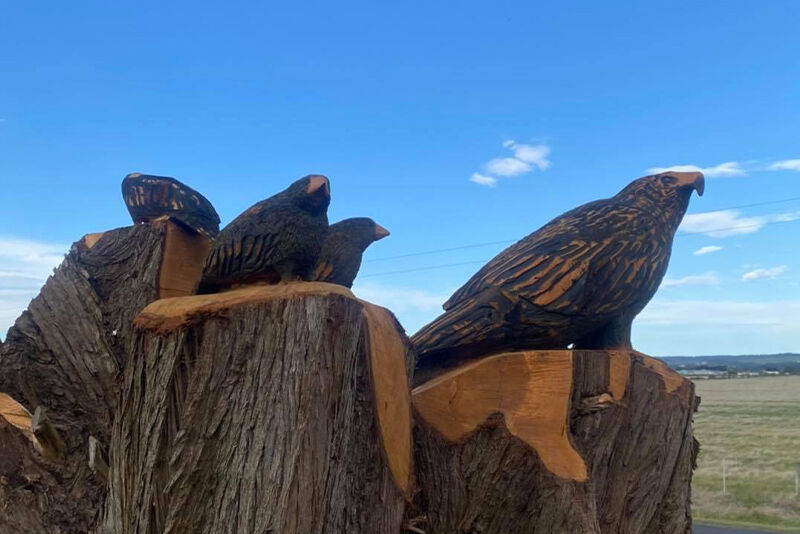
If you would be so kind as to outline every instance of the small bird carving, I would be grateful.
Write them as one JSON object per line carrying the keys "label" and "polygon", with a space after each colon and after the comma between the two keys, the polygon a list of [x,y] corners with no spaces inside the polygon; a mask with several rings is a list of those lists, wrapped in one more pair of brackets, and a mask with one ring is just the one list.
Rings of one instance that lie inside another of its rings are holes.
{"label": "small bird carving", "polygon": [[311,280],[328,228],[327,211],[330,200],[330,184],[326,177],[318,175],[309,175],[295,182],[285,190],[250,207],[222,230],[216,238],[206,260],[196,293],[212,293],[229,286],[257,282],[276,283],[282,281]]}
{"label": "small bird carving", "polygon": [[169,218],[211,239],[219,233],[219,216],[209,201],[200,193],[176,179],[169,177],[133,173],[127,175],[122,182],[122,195],[127,208],[135,224],[147,223],[162,218]]}
{"label": "small bird carving", "polygon": [[350,218],[331,225],[321,251],[314,274],[313,280],[332,283],[351,288],[360,267],[363,253],[369,245],[389,235],[388,231],[369,218]]}
{"label": "small bird carving", "polygon": [[412,340],[419,353],[419,378],[434,376],[440,370],[474,357],[511,350],[562,349],[570,345],[582,349],[630,349],[631,322],[654,295],[667,269],[674,235],[684,215],[693,191],[704,194],[704,176],[700,173],[665,172],[635,180],[613,197],[588,203],[563,214],[500,253],[482,268],[443,305],[445,312],[414,335]]}

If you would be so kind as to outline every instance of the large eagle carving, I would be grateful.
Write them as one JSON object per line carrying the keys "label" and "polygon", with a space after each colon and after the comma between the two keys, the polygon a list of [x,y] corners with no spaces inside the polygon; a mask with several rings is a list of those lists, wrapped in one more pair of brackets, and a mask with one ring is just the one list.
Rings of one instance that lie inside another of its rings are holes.
{"label": "large eagle carving", "polygon": [[632,321],[654,295],[667,269],[674,236],[687,208],[693,191],[703,194],[705,177],[700,173],[665,172],[635,180],[613,197],[588,203],[561,215],[499,254],[482,268],[444,304],[445,313],[416,333],[412,340],[419,354],[418,368],[422,377],[470,358],[510,350],[579,348],[590,349],[631,349],[630,334]]}

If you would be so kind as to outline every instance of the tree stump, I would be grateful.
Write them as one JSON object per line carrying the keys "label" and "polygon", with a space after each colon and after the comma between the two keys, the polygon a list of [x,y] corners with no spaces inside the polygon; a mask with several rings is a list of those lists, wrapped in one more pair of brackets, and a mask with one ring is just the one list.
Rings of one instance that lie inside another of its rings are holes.
{"label": "tree stump", "polygon": [[178,533],[392,533],[400,531],[406,499],[411,489],[411,418],[407,371],[412,355],[402,330],[388,311],[355,299],[346,288],[329,284],[300,282],[270,286],[250,286],[217,294],[158,300],[138,315],[131,357],[125,369],[121,408],[114,427],[110,451],[109,492],[104,523],[107,532]]}
{"label": "tree stump", "polygon": [[412,396],[416,416],[415,441],[417,476],[421,490],[419,506],[427,516],[426,534],[442,533],[645,534],[691,534],[690,486],[695,450],[690,420],[696,407],[693,385],[658,360],[633,352],[555,350],[508,353],[492,356],[461,366],[414,389]]}
{"label": "tree stump", "polygon": [[[64,451],[47,460],[31,447],[19,449],[17,437],[0,447],[13,447],[16,455],[0,465],[0,480],[12,480],[30,466],[38,466],[37,474],[24,487],[9,485],[0,497],[0,532],[90,532],[100,514],[105,493],[105,481],[94,475],[88,465],[90,436],[107,446],[118,401],[118,376],[129,352],[133,318],[146,305],[164,295],[189,294],[200,273],[209,241],[166,219],[152,224],[127,227],[85,236],[73,245],[64,260],[9,331],[5,342],[0,348],[0,391],[10,396],[31,412],[40,407],[39,429],[43,434],[63,438]],[[25,432],[8,426],[0,436],[0,443],[15,432]],[[27,491],[41,497],[32,499],[24,498]],[[50,461],[62,455],[61,461]]]}

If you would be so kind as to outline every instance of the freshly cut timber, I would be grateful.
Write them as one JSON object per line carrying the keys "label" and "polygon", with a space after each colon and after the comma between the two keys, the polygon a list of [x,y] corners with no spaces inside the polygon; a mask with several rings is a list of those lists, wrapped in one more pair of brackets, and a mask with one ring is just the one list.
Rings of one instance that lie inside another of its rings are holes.
{"label": "freshly cut timber", "polygon": [[482,268],[444,304],[446,312],[416,333],[412,339],[420,357],[415,378],[421,383],[442,370],[468,359],[509,350],[580,348],[585,349],[631,349],[630,334],[632,321],[654,295],[667,269],[674,235],[688,206],[693,191],[703,194],[704,180],[702,173],[667,172],[634,181],[612,198],[590,202],[560,216],[499,254]]}

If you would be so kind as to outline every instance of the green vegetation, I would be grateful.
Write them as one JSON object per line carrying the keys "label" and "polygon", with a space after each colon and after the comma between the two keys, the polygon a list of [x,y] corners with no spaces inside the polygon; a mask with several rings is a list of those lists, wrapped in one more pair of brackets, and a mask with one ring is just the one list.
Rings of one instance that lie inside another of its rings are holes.
{"label": "green vegetation", "polygon": [[[693,513],[696,522],[735,524],[778,528],[790,532],[800,532],[800,497],[795,494],[795,471],[800,461],[800,376],[777,376],[723,380],[702,380],[696,382],[696,390],[703,400],[695,417],[695,435],[702,445],[693,484]],[[727,495],[722,494],[722,461],[727,463]]]}

